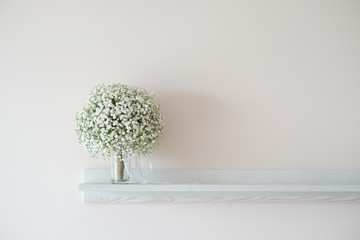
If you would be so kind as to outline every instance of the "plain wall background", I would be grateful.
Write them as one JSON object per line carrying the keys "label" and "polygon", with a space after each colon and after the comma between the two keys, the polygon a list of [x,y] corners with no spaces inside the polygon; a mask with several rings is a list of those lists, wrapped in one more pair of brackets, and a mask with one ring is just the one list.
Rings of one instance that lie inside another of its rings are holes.
{"label": "plain wall background", "polygon": [[202,0],[161,1],[157,0],[121,1],[100,0],[96,1],[57,0],[51,1],[8,1],[0,0],[0,163],[0,240],[25,239],[43,240],[72,239],[322,239],[356,240],[360,238],[360,206],[349,204],[182,204],[97,205],[83,204],[82,193],[77,190],[85,168],[107,168],[109,163],[89,159],[84,149],[78,144],[74,129],[74,114],[82,108],[92,87],[100,83],[123,83],[145,87],[155,92],[166,119],[166,134],[159,148],[151,157],[155,168],[266,169],[360,169],[360,2],[355,0],[259,1]]}

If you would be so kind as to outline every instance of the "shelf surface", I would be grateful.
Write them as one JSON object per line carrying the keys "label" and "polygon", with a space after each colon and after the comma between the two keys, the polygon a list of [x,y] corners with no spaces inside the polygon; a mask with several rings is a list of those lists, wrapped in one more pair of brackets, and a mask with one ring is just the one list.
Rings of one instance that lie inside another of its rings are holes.
{"label": "shelf surface", "polygon": [[85,183],[79,185],[79,189],[84,192],[84,202],[89,203],[125,203],[158,202],[190,203],[195,202],[331,202],[360,203],[360,170],[154,170],[148,184],[110,184],[110,171],[106,169],[87,169],[85,173]]}

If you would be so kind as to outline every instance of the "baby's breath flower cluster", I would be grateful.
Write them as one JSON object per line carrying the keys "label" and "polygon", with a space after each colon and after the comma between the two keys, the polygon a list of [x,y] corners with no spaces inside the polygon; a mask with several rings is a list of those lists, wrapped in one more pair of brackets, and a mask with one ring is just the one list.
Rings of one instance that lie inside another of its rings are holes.
{"label": "baby's breath flower cluster", "polygon": [[163,135],[164,128],[163,121],[163,116],[159,110],[159,106],[150,101],[154,98],[154,94],[142,88],[136,87],[132,87],[122,84],[118,84],[106,85],[102,84],[95,87],[90,93],[85,106],[82,110],[75,115],[76,131],[79,141],[87,150],[93,156],[101,156],[106,157],[116,153],[120,153],[124,156],[128,156],[134,154],[144,154],[151,153],[152,149],[158,145],[158,141]]}

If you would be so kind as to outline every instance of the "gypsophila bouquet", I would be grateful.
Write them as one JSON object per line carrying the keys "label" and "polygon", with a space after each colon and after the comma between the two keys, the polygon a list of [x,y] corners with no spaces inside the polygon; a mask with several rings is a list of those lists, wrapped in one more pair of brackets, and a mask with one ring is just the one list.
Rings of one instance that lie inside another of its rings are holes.
{"label": "gypsophila bouquet", "polygon": [[158,145],[158,141],[163,135],[164,130],[163,117],[159,110],[159,105],[153,104],[154,93],[150,92],[145,89],[137,87],[131,87],[124,84],[118,84],[106,85],[102,84],[95,87],[89,94],[85,107],[75,115],[76,131],[79,141],[87,150],[93,156],[101,156],[105,157],[110,156],[115,153],[119,153],[123,156],[129,156],[133,154],[148,154]]}

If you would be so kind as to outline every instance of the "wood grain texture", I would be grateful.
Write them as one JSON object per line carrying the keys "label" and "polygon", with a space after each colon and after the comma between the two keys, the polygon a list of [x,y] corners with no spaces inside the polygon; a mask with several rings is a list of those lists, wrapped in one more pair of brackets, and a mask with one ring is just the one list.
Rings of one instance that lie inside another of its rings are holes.
{"label": "wood grain texture", "polygon": [[360,203],[360,171],[356,170],[154,170],[150,183],[145,185],[137,184],[110,184],[110,171],[106,169],[91,169],[85,171],[85,183],[79,185],[79,189],[84,192],[84,202],[89,203],[129,203],[164,202],[181,203],[204,202],[212,203],[217,202],[327,202]]}

